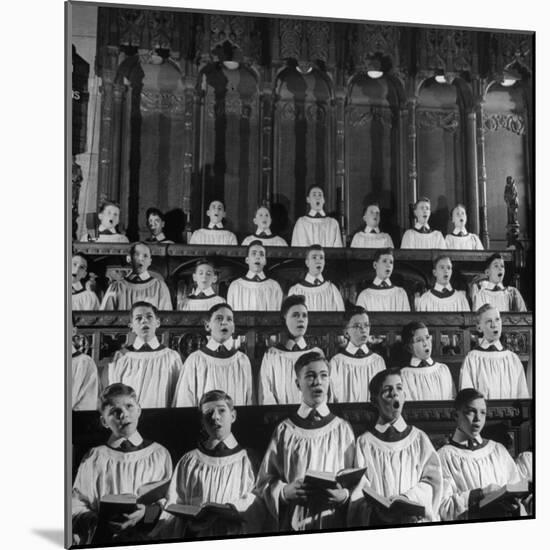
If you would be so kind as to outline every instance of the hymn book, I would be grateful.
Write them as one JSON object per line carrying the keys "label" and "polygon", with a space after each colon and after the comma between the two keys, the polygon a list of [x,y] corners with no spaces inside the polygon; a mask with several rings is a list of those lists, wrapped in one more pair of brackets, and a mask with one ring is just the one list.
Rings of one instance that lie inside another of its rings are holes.
{"label": "hymn book", "polygon": [[479,506],[480,510],[494,504],[496,504],[504,500],[508,500],[514,498],[521,498],[528,495],[530,493],[528,483],[525,479],[521,481],[513,484],[505,485],[499,489],[488,494],[479,502]]}
{"label": "hymn book", "polygon": [[337,489],[339,484],[342,488],[351,489],[355,487],[359,482],[366,470],[366,468],[350,468],[348,469],[343,469],[335,473],[310,470],[307,470],[305,475],[304,482],[309,486],[316,489]]}
{"label": "hymn book", "polygon": [[105,516],[112,516],[120,514],[128,514],[134,512],[137,508],[137,504],[150,505],[165,497],[166,492],[170,483],[171,479],[167,479],[159,481],[146,483],[139,488],[135,494],[108,494],[101,497],[100,502],[100,515]]}
{"label": "hymn book", "polygon": [[165,509],[170,514],[183,519],[195,519],[200,521],[213,516],[220,519],[234,521],[243,521],[242,517],[234,505],[228,503],[224,504],[220,503],[207,502],[200,505],[176,504],[169,504]]}
{"label": "hymn book", "polygon": [[425,514],[425,507],[419,503],[410,500],[403,497],[398,497],[392,500],[378,493],[369,487],[363,487],[363,493],[367,501],[368,502],[379,507],[384,511],[401,515],[423,517]]}

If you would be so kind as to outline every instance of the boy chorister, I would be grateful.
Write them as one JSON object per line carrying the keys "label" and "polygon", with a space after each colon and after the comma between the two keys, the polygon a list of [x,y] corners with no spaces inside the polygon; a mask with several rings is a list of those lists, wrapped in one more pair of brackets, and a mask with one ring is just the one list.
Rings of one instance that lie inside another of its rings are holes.
{"label": "boy chorister", "polygon": [[129,310],[134,302],[141,301],[146,301],[153,304],[159,310],[172,310],[170,293],[166,284],[157,278],[150,275],[148,271],[152,261],[151,256],[151,251],[148,245],[140,241],[131,246],[127,261],[132,265],[132,272],[128,277],[110,284],[103,298],[100,310]]}
{"label": "boy chorister", "polygon": [[[402,416],[402,410],[405,400],[405,396],[401,377],[397,369],[387,369],[376,374],[369,384],[371,400],[378,410],[379,417],[374,427],[359,437],[356,444],[355,466],[368,468],[361,481],[352,493],[349,509],[348,526],[411,523],[422,521],[437,521],[442,485],[442,477],[440,460],[428,436],[422,431],[413,426],[407,425]],[[397,512],[387,512],[372,505],[364,498],[362,490],[366,485],[377,493],[393,501],[397,497],[410,500],[424,506],[426,514],[422,517],[404,515]]]}
{"label": "boy chorister", "polygon": [[173,504],[200,505],[208,502],[233,505],[239,513],[244,523],[229,522],[213,515],[200,521],[179,519],[164,511],[154,532],[159,538],[196,538],[208,536],[221,536],[259,531],[259,523],[257,500],[253,493],[255,476],[247,451],[241,447],[230,429],[238,416],[231,397],[221,390],[211,390],[202,396],[199,403],[204,439],[198,442],[198,446],[184,455],[177,464],[167,494],[166,506]]}
{"label": "boy chorister", "polygon": [[233,335],[235,328],[233,310],[228,304],[215,304],[205,315],[205,328],[210,337],[206,345],[188,356],[184,363],[184,367],[176,388],[174,407],[185,407],[198,406],[201,396],[208,391],[219,388],[224,388],[233,398],[235,405],[253,405],[253,386],[251,366],[250,361],[246,355],[237,349]]}
{"label": "boy chorister", "polygon": [[369,401],[368,383],[377,372],[386,369],[384,358],[368,349],[367,345],[370,329],[369,318],[365,309],[359,306],[354,306],[344,315],[344,331],[348,342],[345,348],[331,358],[330,364],[331,397],[334,402],[352,402],[357,403]]}
{"label": "boy chorister", "polygon": [[301,397],[296,381],[294,366],[300,356],[310,351],[323,352],[318,348],[309,346],[304,338],[308,327],[308,310],[305,304],[305,297],[301,295],[294,295],[286,297],[281,307],[281,317],[285,324],[287,333],[285,339],[280,343],[268,349],[263,355],[260,371],[258,390],[258,401],[259,405],[300,403]]}
{"label": "boy chorister", "polygon": [[97,242],[114,243],[128,243],[129,241],[125,235],[118,233],[117,228],[120,216],[120,207],[115,203],[111,201],[106,201],[101,204],[98,214],[98,217],[100,221],[97,238],[93,239],[87,234],[84,234],[81,240],[85,242],[88,241],[93,240]]}
{"label": "boy chorister", "polygon": [[281,237],[272,233],[271,228],[272,218],[269,209],[261,205],[256,211],[253,221],[256,226],[256,230],[254,234],[247,236],[243,241],[241,245],[244,246],[248,246],[252,241],[259,240],[265,246],[288,246],[285,240]]}
{"label": "boy chorister", "polygon": [[[94,361],[90,356],[75,348],[74,343],[72,346],[72,374],[71,378],[72,386],[72,411],[85,410],[97,410],[99,380],[97,367]],[[73,337],[77,332],[73,316]]]}
{"label": "boy chorister", "polygon": [[510,286],[504,287],[503,282],[505,271],[505,264],[501,255],[497,253],[490,256],[486,262],[485,273],[488,279],[472,285],[472,310],[475,311],[485,304],[489,304],[501,311],[526,311],[527,309],[524,301],[518,289]]}
{"label": "boy chorister", "polygon": [[209,222],[208,227],[199,229],[193,232],[190,239],[189,244],[214,245],[237,245],[238,243],[235,234],[224,228],[222,222],[226,214],[224,204],[220,201],[216,200],[211,202],[206,213],[209,218]]}
{"label": "boy chorister", "polygon": [[[520,482],[520,476],[513,459],[503,445],[491,440],[483,439],[480,434],[486,422],[487,409],[484,396],[476,388],[462,389],[457,395],[454,404],[457,426],[449,443],[439,449],[438,453],[441,461],[444,481],[444,490],[440,508],[441,519],[445,521],[460,519],[474,519],[479,517],[479,503],[483,497],[505,485]],[[510,515],[511,510],[506,504],[494,511],[496,516]]]}
{"label": "boy chorister", "polygon": [[414,206],[415,223],[414,228],[407,230],[404,234],[402,239],[401,248],[446,249],[445,241],[440,231],[432,230],[428,223],[431,212],[431,200],[425,197],[421,197],[416,202]]}
{"label": "boy chorister", "polygon": [[431,357],[432,349],[432,338],[425,324],[421,322],[412,322],[403,327],[401,338],[403,344],[411,355],[409,366],[401,368],[401,376],[406,397],[410,401],[435,400],[452,400],[457,392],[449,368],[444,364],[435,362]]}
{"label": "boy chorister", "polygon": [[325,201],[323,188],[318,185],[311,185],[308,190],[306,200],[310,209],[308,214],[299,218],[294,226],[291,244],[291,246],[308,246],[316,244],[325,247],[343,247],[339,224],[336,219],[326,216],[324,209]]}
{"label": "boy chorister", "polygon": [[308,469],[333,473],[352,466],[354,450],[354,435],[351,427],[347,422],[331,413],[326,403],[329,384],[329,371],[327,362],[323,355],[317,352],[308,352],[298,359],[295,366],[296,383],[302,394],[302,403],[296,413],[279,424],[275,430],[259,470],[255,492],[263,498],[272,517],[278,524],[280,531],[301,531],[345,526],[346,505],[349,499],[349,492],[342,488],[313,491],[303,480]]}
{"label": "boy chorister", "polygon": [[82,253],[77,253],[72,255],[72,311],[83,310],[99,310],[100,304],[97,295],[92,291],[85,287],[85,282],[88,272],[88,262],[86,257]]}
{"label": "boy chorister", "polygon": [[134,302],[130,312],[130,328],[136,337],[133,343],[119,352],[113,362],[109,364],[108,373],[109,384],[119,382],[129,385],[135,389],[141,408],[161,408],[170,407],[173,401],[175,388],[181,374],[183,366],[179,353],[161,344],[156,336],[156,332],[160,325],[158,310],[151,304],[147,302]]}
{"label": "boy chorister", "polygon": [[229,287],[227,295],[227,301],[232,308],[237,311],[245,310],[248,311],[279,311],[283,297],[283,292],[278,282],[273,279],[268,279],[265,274],[264,270],[266,263],[266,247],[258,240],[254,240],[248,246],[245,261],[249,268],[246,275],[232,282]]}
{"label": "boy chorister", "polygon": [[394,248],[394,244],[390,235],[386,233],[380,232],[379,226],[380,220],[380,209],[378,204],[374,203],[367,205],[364,211],[363,219],[366,225],[363,231],[357,232],[353,237],[350,247],[353,248]]}
{"label": "boy chorister", "polygon": [[304,279],[300,281],[289,289],[288,294],[293,295],[297,294],[305,296],[306,301],[306,305],[309,311],[344,311],[345,308],[343,299],[337,287],[332,282],[325,280],[322,274],[325,266],[325,254],[323,248],[318,245],[311,245],[307,250],[305,263],[308,271]]}
{"label": "boy chorister", "polygon": [[415,301],[415,311],[434,311],[459,312],[470,311],[470,307],[465,292],[455,290],[451,285],[451,280],[453,268],[450,257],[446,255],[440,255],[434,260],[432,273],[435,278],[434,286],[427,291]]}
{"label": "boy chorister", "polygon": [[479,238],[476,234],[467,232],[466,225],[467,218],[465,206],[461,204],[458,204],[452,209],[451,216],[454,227],[452,232],[446,235],[445,242],[448,249],[471,250],[485,250]]}
{"label": "boy chorister", "polygon": [[115,542],[143,540],[146,533],[152,529],[161,509],[162,499],[156,503],[148,506],[138,504],[135,512],[101,520],[98,528],[98,518],[101,498],[106,495],[136,494],[138,488],[147,483],[169,480],[172,474],[172,464],[169,452],[160,444],[143,439],[137,429],[141,410],[133,389],[123,384],[113,384],[105,389],[101,395],[99,408],[102,425],[110,430],[111,434],[106,444],[91,449],[81,461],[72,491],[72,516],[73,542],[77,544],[88,544],[92,543],[101,545]]}
{"label": "boy chorister", "polygon": [[165,221],[165,216],[158,208],[152,207],[147,209],[146,214],[146,222],[151,235],[146,241],[146,242],[150,243],[169,244],[174,242],[168,239],[167,239],[164,233]]}
{"label": "boy chorister", "polygon": [[216,294],[212,286],[217,281],[217,277],[213,263],[206,259],[202,259],[197,262],[192,277],[196,287],[185,299],[182,309],[184,311],[208,311],[214,305],[225,302],[224,298]]}
{"label": "boy chorister", "polygon": [[476,347],[469,352],[465,358],[460,372],[459,389],[475,387],[489,399],[504,399],[529,398],[526,376],[523,366],[518,356],[513,352],[504,348],[500,340],[502,328],[502,324],[499,311],[490,305],[485,303],[476,313],[478,330],[483,336]]}
{"label": "boy chorister", "polygon": [[361,292],[357,299],[356,305],[362,307],[368,311],[410,311],[410,306],[407,294],[403,288],[394,286],[390,279],[394,266],[393,250],[389,248],[387,249],[379,249],[375,252],[373,265],[376,275],[373,283]]}

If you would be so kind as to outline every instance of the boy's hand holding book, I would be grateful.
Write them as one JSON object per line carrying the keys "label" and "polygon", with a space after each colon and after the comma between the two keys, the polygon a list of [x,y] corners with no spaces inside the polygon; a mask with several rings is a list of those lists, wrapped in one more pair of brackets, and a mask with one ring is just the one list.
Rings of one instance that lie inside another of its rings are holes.
{"label": "boy's hand holding book", "polygon": [[310,487],[305,483],[304,478],[299,478],[294,481],[285,485],[282,492],[283,499],[289,503],[293,503],[306,504],[308,499],[312,492]]}
{"label": "boy's hand holding book", "polygon": [[136,510],[132,512],[128,513],[122,513],[119,517],[108,522],[109,527],[114,533],[118,533],[136,525],[144,518],[146,511],[146,505],[142,504],[136,504]]}

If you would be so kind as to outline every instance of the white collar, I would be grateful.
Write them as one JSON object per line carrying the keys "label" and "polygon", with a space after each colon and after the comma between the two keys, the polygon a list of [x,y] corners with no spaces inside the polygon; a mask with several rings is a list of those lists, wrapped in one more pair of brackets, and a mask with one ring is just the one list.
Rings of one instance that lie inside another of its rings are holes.
{"label": "white collar", "polygon": [[379,285],[384,281],[391,286],[392,286],[392,284],[390,278],[387,278],[383,280],[378,277],[375,277],[373,284],[377,286],[381,286]]}
{"label": "white collar", "polygon": [[401,415],[395,422],[391,423],[384,423],[380,417],[378,419],[375,428],[379,433],[385,433],[390,426],[392,426],[400,433],[404,431],[408,426]]}
{"label": "white collar", "polygon": [[147,270],[139,274],[133,272],[127,277],[131,280],[132,280],[137,276],[141,281],[145,281],[151,277],[148,271]]}
{"label": "white collar", "polygon": [[487,281],[488,285],[487,284],[487,288],[489,288],[492,290],[496,288],[501,291],[504,291],[505,289],[504,285],[501,283],[494,283]]}
{"label": "white collar", "polygon": [[223,229],[223,225],[222,222],[219,222],[215,224],[211,223],[208,224],[208,229],[215,229],[213,228]]}
{"label": "white collar", "polygon": [[271,236],[272,234],[271,230],[268,228],[264,230],[259,230],[261,229],[257,228],[255,233],[254,236],[259,236],[260,233],[263,233],[268,236]]}
{"label": "white collar", "polygon": [[[416,357],[412,357],[410,361],[410,365],[414,367],[416,367],[420,364],[422,360]],[[433,366],[435,362],[434,362],[432,358],[431,357],[426,360],[429,366]]]}
{"label": "white collar", "polygon": [[486,349],[492,345],[496,347],[498,351],[503,351],[504,347],[499,339],[493,342],[489,342],[486,338],[482,338],[479,342],[479,346],[483,349]]}
{"label": "white collar", "polygon": [[464,229],[459,229],[455,227],[452,232],[453,235],[460,235],[461,233],[465,233],[463,234],[468,235],[468,232],[465,226]]}
{"label": "white collar", "polygon": [[373,231],[378,234],[379,232],[380,234],[380,229],[377,227],[372,227],[366,226],[364,230],[365,233],[368,234],[372,233]]}
{"label": "white collar", "polygon": [[369,352],[368,348],[365,343],[359,347],[355,346],[351,341],[349,341],[345,349],[345,351],[353,355],[357,352],[358,349],[360,349],[366,354],[370,353]]}
{"label": "white collar", "polygon": [[[298,416],[304,419],[307,418],[313,409],[313,408],[302,402],[297,412]],[[322,418],[330,414],[330,411],[325,401],[315,409]]]}
{"label": "white collar", "polygon": [[311,284],[315,284],[314,283],[317,278],[322,283],[324,282],[324,278],[322,274],[319,275],[315,277],[313,276],[309,273],[307,273],[305,277],[305,281]]}
{"label": "white collar", "polygon": [[[468,442],[471,438],[469,437],[463,432],[457,428],[456,428],[452,438],[453,441],[460,444],[464,444]],[[482,444],[483,440],[482,440],[481,436],[477,435],[474,439],[477,443]]]}
{"label": "white collar", "polygon": [[262,280],[262,281],[266,279],[266,276],[263,271],[259,273],[251,272],[253,271],[249,270],[246,275],[246,279],[252,279],[257,276]]}
{"label": "white collar", "polygon": [[77,351],[77,350],[72,343],[72,354],[76,353]]}
{"label": "white collar", "polygon": [[84,288],[84,287],[80,281],[76,281],[78,282],[72,283],[72,289],[76,290],[80,290]]}
{"label": "white collar", "polygon": [[135,446],[139,446],[143,443],[143,439],[137,430],[128,438],[122,437],[116,439],[112,433],[108,441],[108,445],[113,448],[119,448],[123,441],[127,440]]}
{"label": "white collar", "polygon": [[108,231],[109,232],[113,234],[117,234],[115,229],[113,228],[114,229],[104,227],[101,223],[98,228],[98,232]]}
{"label": "white collar", "polygon": [[290,339],[286,342],[285,347],[290,351],[295,344],[302,350],[306,348],[307,344],[304,338],[304,337],[301,336],[296,339]]}
{"label": "white collar", "polygon": [[323,209],[319,211],[318,211],[311,209],[308,215],[311,217],[317,217],[317,213],[318,214],[323,217],[327,216],[326,215]]}
{"label": "white collar", "polygon": [[220,343],[216,341],[212,338],[211,337],[206,345],[206,347],[212,351],[213,351],[217,352],[220,345],[222,345],[229,351],[233,350],[234,346],[235,343],[233,338],[232,337],[222,343]]}
{"label": "white collar", "polygon": [[155,240],[160,242],[161,241],[166,239],[166,237],[164,233],[162,232],[157,235],[152,235],[152,238]]}
{"label": "white collar", "polygon": [[422,224],[418,223],[420,222],[415,222],[415,229],[419,230],[423,228],[424,227],[429,230],[430,230],[430,227],[428,223]]}
{"label": "white collar", "polygon": [[208,289],[202,290],[197,287],[193,292],[194,297],[202,292],[207,296],[211,296],[215,295],[215,293],[211,287],[206,288]]}
{"label": "white collar", "polygon": [[209,450],[213,450],[221,441],[226,445],[228,449],[233,449],[238,446],[238,442],[231,432],[225,439],[221,440],[216,439],[208,440],[204,443],[204,447]]}
{"label": "white collar", "polygon": [[[133,345],[132,345],[135,350],[137,350],[141,349],[146,342],[140,337],[139,336],[135,338]],[[146,343],[154,350],[156,350],[159,346],[160,348],[160,343],[157,337],[156,336],[148,342]]]}
{"label": "white collar", "polygon": [[453,289],[449,282],[447,285],[442,285],[438,283],[435,283],[434,288],[436,291],[441,292],[444,290],[442,289],[448,289],[446,290],[452,291]]}

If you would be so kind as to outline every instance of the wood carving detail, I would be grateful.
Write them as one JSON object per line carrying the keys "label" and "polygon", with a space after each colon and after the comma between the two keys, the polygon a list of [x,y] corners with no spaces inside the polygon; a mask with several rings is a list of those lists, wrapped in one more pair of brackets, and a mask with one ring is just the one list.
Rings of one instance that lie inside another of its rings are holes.
{"label": "wood carving detail", "polygon": [[457,111],[446,111],[423,110],[419,109],[417,112],[417,128],[429,130],[443,129],[444,131],[453,133],[456,132],[459,127],[459,117]]}
{"label": "wood carving detail", "polygon": [[422,58],[421,67],[424,70],[434,70],[440,68],[448,72],[470,71],[472,67],[473,52],[472,37],[471,33],[467,31],[440,29],[424,29],[420,31],[421,33],[424,53],[419,56]]}
{"label": "wood carving detail", "polygon": [[483,130],[486,132],[494,132],[500,130],[508,131],[521,136],[525,135],[526,130],[525,125],[525,117],[523,114],[511,113],[498,113],[490,114],[484,113],[483,120]]}
{"label": "wood carving detail", "polygon": [[374,106],[366,107],[353,106],[346,109],[347,119],[349,124],[352,128],[363,127],[374,121],[380,123],[385,127],[390,129],[393,125],[393,114],[389,108],[375,107]]}

